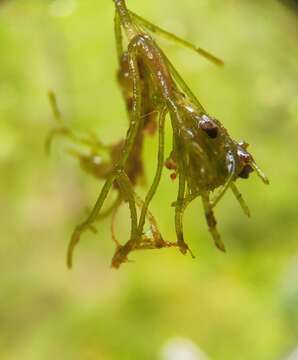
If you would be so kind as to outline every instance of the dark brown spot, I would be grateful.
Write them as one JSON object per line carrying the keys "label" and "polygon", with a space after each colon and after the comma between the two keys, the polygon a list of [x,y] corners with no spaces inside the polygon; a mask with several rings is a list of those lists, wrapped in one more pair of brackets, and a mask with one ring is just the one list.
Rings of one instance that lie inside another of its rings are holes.
{"label": "dark brown spot", "polygon": [[171,170],[175,170],[177,169],[177,165],[173,159],[169,158],[165,161],[165,165],[167,169]]}
{"label": "dark brown spot", "polygon": [[174,180],[172,181],[176,180],[177,176],[177,175],[175,172],[170,175],[171,180]]}
{"label": "dark brown spot", "polygon": [[199,125],[202,130],[207,133],[208,136],[213,139],[217,137],[218,133],[218,127],[216,123],[206,115],[203,115],[201,118]]}
{"label": "dark brown spot", "polygon": [[249,178],[250,173],[253,172],[253,168],[249,165],[245,165],[241,171],[238,176],[241,178],[245,179]]}

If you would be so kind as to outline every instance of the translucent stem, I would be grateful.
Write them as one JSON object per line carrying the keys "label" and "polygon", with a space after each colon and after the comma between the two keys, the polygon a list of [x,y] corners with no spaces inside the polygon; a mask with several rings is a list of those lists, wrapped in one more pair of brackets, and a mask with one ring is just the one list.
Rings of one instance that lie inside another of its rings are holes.
{"label": "translucent stem", "polygon": [[197,47],[191,43],[179,37],[172,33],[167,31],[152,23],[138,15],[130,11],[130,13],[133,17],[139,24],[144,26],[150,31],[158,34],[171,41],[173,41],[191,50],[192,50],[201,55],[208,60],[212,62],[217,65],[222,65],[224,64],[223,60],[212,54],[208,51],[202,48],[198,47]]}
{"label": "translucent stem", "polygon": [[129,10],[128,10],[126,5],[125,0],[113,0],[116,8],[117,13],[118,12],[121,23],[126,33],[128,40],[129,41],[131,41],[135,35],[136,36],[139,32],[139,31],[136,26],[132,20]]}
{"label": "translucent stem", "polygon": [[137,242],[137,235],[138,237],[137,228],[137,215],[136,206],[134,198],[134,194],[133,190],[132,185],[127,175],[123,172],[117,179],[117,182],[120,188],[122,195],[123,198],[128,202],[130,210],[131,222],[131,230],[130,239],[133,243]]}
{"label": "translucent stem", "polygon": [[236,165],[233,156],[231,158],[231,163],[232,168],[231,168],[229,177],[225,183],[221,188],[214,198],[210,203],[210,205],[213,209],[221,199],[231,185],[235,174]]}
{"label": "translucent stem", "polygon": [[239,203],[242,209],[247,216],[250,217],[250,211],[242,195],[239,191],[234,183],[233,184],[232,182],[230,186],[232,191]]}
{"label": "translucent stem", "polygon": [[178,84],[181,88],[184,93],[197,105],[199,110],[200,110],[201,114],[206,114],[206,111],[203,106],[199,101],[192,91],[183,79],[179,73],[174,66],[166,56],[165,54],[164,57],[171,71],[171,73]]}
{"label": "translucent stem", "polygon": [[208,193],[202,193],[202,196],[201,194],[204,209],[205,215],[209,230],[212,236],[214,241],[217,248],[222,251],[225,252],[225,247],[218,232],[216,227],[217,223],[210,203]]}
{"label": "translucent stem", "polygon": [[114,31],[115,35],[116,47],[118,59],[120,61],[122,55],[124,51],[123,48],[123,41],[121,27],[121,22],[119,16],[119,14],[116,10],[114,18]]}
{"label": "translucent stem", "polygon": [[269,180],[268,178],[262,170],[257,166],[255,162],[252,162],[251,165],[256,172],[257,174],[265,184],[269,184]]}
{"label": "translucent stem", "polygon": [[138,228],[138,233],[140,237],[142,235],[143,229],[145,222],[147,210],[150,203],[156,191],[159,184],[161,178],[164,161],[164,127],[166,112],[166,110],[162,110],[160,114],[159,123],[159,138],[158,155],[157,168],[154,179],[145,199],[140,216]]}

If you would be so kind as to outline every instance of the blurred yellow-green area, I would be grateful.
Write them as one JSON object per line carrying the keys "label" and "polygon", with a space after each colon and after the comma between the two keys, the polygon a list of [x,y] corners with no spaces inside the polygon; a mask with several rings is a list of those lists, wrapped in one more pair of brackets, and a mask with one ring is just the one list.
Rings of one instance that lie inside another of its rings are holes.
{"label": "blurred yellow-green area", "polygon": [[[46,97],[49,90],[55,91],[64,120],[79,133],[95,132],[106,144],[124,136],[128,125],[125,107],[116,79],[117,66],[113,30],[113,4],[111,0],[0,0],[0,173],[0,359],[11,360],[69,359],[104,360],[293,360],[297,359],[298,333],[298,118],[298,21],[296,13],[277,0],[150,0],[128,0],[128,6],[140,15],[225,59],[225,67],[217,67],[186,49],[158,38],[159,43],[209,112],[221,120],[234,138],[247,140],[258,163],[270,178],[270,186],[265,186],[253,173],[249,180],[239,180],[239,186],[252,212],[251,219],[246,218],[235,200],[229,192],[216,208],[218,225],[228,250],[225,255],[215,249],[205,223],[200,201],[193,202],[185,216],[185,237],[197,257],[183,256],[175,249],[133,253],[131,258],[135,262],[124,264],[117,272],[109,267],[115,244],[111,240],[109,218],[98,224],[98,234],[86,233],[76,251],[74,269],[67,270],[65,260],[67,245],[74,226],[83,219],[96,200],[102,183],[81,170],[76,160],[67,155],[70,144],[58,139],[49,158],[44,153],[45,138],[55,123]],[[165,171],[159,190],[151,206],[165,238],[173,241],[175,235],[172,202],[175,198],[177,184],[169,180],[169,173]],[[148,138],[145,145],[147,184],[138,190],[144,196],[154,172],[156,161],[156,139]],[[124,207],[117,217],[117,234],[125,241],[129,232],[129,214]],[[168,144],[171,139],[168,127]]]}

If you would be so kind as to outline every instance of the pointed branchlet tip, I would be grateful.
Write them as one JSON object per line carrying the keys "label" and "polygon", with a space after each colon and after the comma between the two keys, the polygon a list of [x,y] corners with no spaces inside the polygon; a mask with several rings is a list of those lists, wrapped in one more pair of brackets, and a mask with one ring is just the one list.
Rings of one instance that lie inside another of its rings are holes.
{"label": "pointed branchlet tip", "polygon": [[257,174],[263,182],[264,184],[269,185],[270,183],[268,178],[263,171],[259,168],[255,162],[252,162],[251,165],[256,172]]}
{"label": "pointed branchlet tip", "polygon": [[223,252],[226,253],[226,249],[224,244],[221,240],[217,240],[215,244],[218,249]]}
{"label": "pointed branchlet tip", "polygon": [[126,251],[125,246],[119,245],[121,246],[117,246],[116,250],[111,262],[111,268],[116,269],[116,270],[124,263],[134,262],[127,258],[127,254]]}
{"label": "pointed branchlet tip", "polygon": [[112,260],[110,267],[115,270],[118,270],[123,263],[130,263],[134,261],[130,260],[132,261],[128,260],[124,261],[120,262],[120,261],[118,262],[114,260]]}
{"label": "pointed branchlet tip", "polygon": [[51,90],[50,89],[47,93],[49,104],[50,102],[50,107],[55,120],[58,126],[58,128],[53,128],[55,129],[51,130],[47,136],[45,143],[45,149],[46,155],[50,156],[53,141],[55,137],[61,135],[65,135],[69,133],[69,129],[68,129],[64,126],[60,111],[58,106],[57,99],[55,93]]}
{"label": "pointed branchlet tip", "polygon": [[116,262],[115,263],[114,258],[111,262],[110,267],[113,269],[118,270],[121,264],[122,263]]}
{"label": "pointed branchlet tip", "polygon": [[182,244],[178,244],[180,245],[177,244],[179,248],[180,252],[184,255],[188,254],[187,253],[188,251],[193,259],[195,259],[196,258],[194,254],[187,244],[185,243]]}
{"label": "pointed branchlet tip", "polygon": [[196,50],[196,52],[208,59],[210,61],[214,63],[215,65],[222,66],[224,65],[224,61],[218,57],[203,49],[199,47],[197,47]]}
{"label": "pointed branchlet tip", "polygon": [[190,254],[192,258],[193,259],[197,258],[196,257],[190,248],[188,246],[188,251]]}
{"label": "pointed branchlet tip", "polygon": [[270,182],[267,176],[263,173],[262,172],[262,177],[261,178],[264,184],[269,185],[270,183]]}
{"label": "pointed branchlet tip", "polygon": [[72,268],[72,262],[73,264],[72,259],[72,252],[71,254],[70,250],[68,250],[67,255],[66,264],[67,262],[67,267],[70,271]]}
{"label": "pointed branchlet tip", "polygon": [[72,268],[73,258],[73,254],[75,246],[77,245],[80,240],[80,239],[82,232],[86,230],[86,229],[90,229],[95,235],[97,233],[97,229],[94,226],[90,225],[82,224],[77,226],[73,233],[68,247],[67,254],[67,266],[70,270]]}
{"label": "pointed branchlet tip", "polygon": [[80,238],[81,232],[80,228],[76,228],[73,233],[68,247],[67,254],[67,266],[70,270],[72,268],[73,262],[73,252],[76,245],[79,242]]}
{"label": "pointed branchlet tip", "polygon": [[251,218],[251,214],[250,209],[246,206],[242,206],[243,211],[245,215],[249,218]]}
{"label": "pointed branchlet tip", "polygon": [[53,131],[51,131],[47,136],[44,147],[44,149],[46,156],[50,156],[51,154],[52,145],[53,135]]}
{"label": "pointed branchlet tip", "polygon": [[71,243],[68,248],[67,255],[66,264],[67,262],[67,267],[70,271],[72,269],[73,261],[73,246],[71,246]]}
{"label": "pointed branchlet tip", "polygon": [[55,119],[59,124],[61,121],[61,114],[58,106],[57,99],[55,94],[51,89],[47,94],[50,105]]}

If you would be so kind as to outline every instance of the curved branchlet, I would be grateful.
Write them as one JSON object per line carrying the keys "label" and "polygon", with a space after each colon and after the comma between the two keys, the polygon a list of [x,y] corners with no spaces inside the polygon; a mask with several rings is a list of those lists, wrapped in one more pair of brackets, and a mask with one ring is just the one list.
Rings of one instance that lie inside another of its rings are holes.
{"label": "curved branchlet", "polygon": [[55,93],[52,91],[48,91],[48,97],[49,101],[52,111],[54,119],[56,122],[56,127],[50,131],[46,139],[45,144],[45,150],[48,155],[50,154],[53,142],[56,137],[63,137],[69,140],[72,144],[86,146],[95,154],[99,151],[106,150],[110,147],[104,144],[92,133],[87,136],[80,136],[75,133],[65,122],[60,111]]}
{"label": "curved branchlet", "polygon": [[[165,54],[150,34],[158,35],[194,51],[217,65],[224,64],[221,59],[207,51],[157,26],[129,10],[125,0],[113,0],[115,7],[114,27],[117,53],[119,64],[118,80],[127,109],[129,126],[125,139],[116,146],[110,146],[110,161],[107,168],[97,176],[105,181],[94,207],[87,219],[75,228],[68,248],[67,261],[68,267],[72,266],[73,252],[83,233],[89,229],[94,230],[94,224],[106,212],[101,212],[104,203],[112,187],[118,191],[119,196],[111,207],[106,210],[107,214],[116,213],[122,201],[127,202],[130,210],[131,230],[128,241],[122,246],[114,235],[114,214],[112,223],[112,235],[116,245],[116,250],[112,260],[112,267],[117,268],[123,263],[128,261],[128,255],[134,250],[157,249],[177,246],[184,255],[188,252],[193,256],[184,238],[183,225],[183,215],[189,204],[200,196],[208,228],[216,246],[224,252],[225,247],[218,232],[214,209],[230,188],[246,215],[251,215],[248,208],[235,184],[239,178],[247,179],[254,170],[264,183],[268,184],[268,179],[256,164],[252,156],[247,150],[247,144],[233,140],[220,121],[209,115],[201,103]],[[176,200],[172,205],[175,209],[174,221],[176,233],[176,241],[170,242],[163,240],[154,217],[149,210],[150,204],[158,189],[164,164],[172,172],[171,178],[178,181],[178,190]],[[158,116],[158,154],[155,174],[144,200],[140,199],[135,193],[136,180],[143,172],[142,150],[145,133],[155,134],[157,118]],[[50,98],[54,114],[59,126],[49,136],[49,145],[57,134],[63,135],[75,142],[92,147],[92,141],[87,144],[74,134],[63,122],[55,99],[52,95]],[[165,120],[168,113],[170,117],[173,141],[170,155],[165,162]],[[92,167],[83,169],[94,175],[96,170]],[[149,229],[143,230],[148,223]]]}

